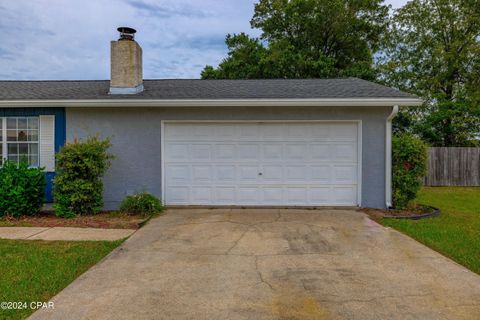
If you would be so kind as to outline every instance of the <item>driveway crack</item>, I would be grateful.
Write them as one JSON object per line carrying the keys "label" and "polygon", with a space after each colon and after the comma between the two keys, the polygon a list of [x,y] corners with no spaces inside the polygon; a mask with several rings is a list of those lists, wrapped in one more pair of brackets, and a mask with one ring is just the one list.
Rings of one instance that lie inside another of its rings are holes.
{"label": "driveway crack", "polygon": [[260,282],[265,284],[272,290],[274,290],[273,286],[267,281],[264,278],[261,271],[259,270],[258,261],[258,256],[255,256],[255,270],[257,271],[260,281]]}
{"label": "driveway crack", "polygon": [[237,246],[240,241],[250,229],[250,227],[248,227],[234,243],[227,251],[225,254],[225,255],[229,255],[232,250]]}
{"label": "driveway crack", "polygon": [[281,218],[281,213],[279,209],[277,212],[277,216],[275,220],[275,222],[278,222]]}

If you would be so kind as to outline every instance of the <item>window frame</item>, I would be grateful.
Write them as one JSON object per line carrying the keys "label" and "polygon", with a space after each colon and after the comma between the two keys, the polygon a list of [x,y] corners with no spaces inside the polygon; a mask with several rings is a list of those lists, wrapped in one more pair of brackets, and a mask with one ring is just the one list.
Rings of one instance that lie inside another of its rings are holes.
{"label": "window frame", "polygon": [[[30,165],[30,155],[34,155],[27,152],[27,156],[29,164],[29,167],[34,168],[40,167],[40,116],[0,116],[1,128],[1,136],[0,143],[2,146],[2,152],[0,162],[0,168],[8,159],[8,147],[9,143],[18,145],[23,144],[36,144],[37,148],[36,159],[37,157],[36,165]],[[27,119],[27,129],[25,129],[27,132],[27,137],[30,130],[28,127],[28,119],[33,118],[37,119],[37,139],[34,141],[26,141],[8,141],[8,135],[7,121],[12,118],[16,119],[16,126],[15,131],[17,131],[17,136],[19,131],[18,126],[18,119],[23,118]],[[17,149],[17,157],[20,155]],[[20,159],[17,159],[18,164]]]}

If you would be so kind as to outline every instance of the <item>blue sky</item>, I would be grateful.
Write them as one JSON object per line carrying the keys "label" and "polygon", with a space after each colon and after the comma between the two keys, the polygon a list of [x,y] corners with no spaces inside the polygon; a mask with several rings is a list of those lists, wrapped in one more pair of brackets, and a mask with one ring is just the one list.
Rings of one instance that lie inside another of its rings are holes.
{"label": "blue sky", "polygon": [[[250,30],[249,21],[253,13],[254,0],[76,0],[0,0],[0,30],[2,30],[2,41],[0,45],[0,80],[109,79],[109,42],[118,38],[116,27],[125,25],[135,27],[138,31],[136,39],[144,49],[144,79],[165,78],[198,78],[201,71],[206,64],[216,65],[226,54],[224,39],[227,33],[247,32],[253,35],[259,35],[258,30]],[[407,0],[386,0],[395,7],[401,6]]]}

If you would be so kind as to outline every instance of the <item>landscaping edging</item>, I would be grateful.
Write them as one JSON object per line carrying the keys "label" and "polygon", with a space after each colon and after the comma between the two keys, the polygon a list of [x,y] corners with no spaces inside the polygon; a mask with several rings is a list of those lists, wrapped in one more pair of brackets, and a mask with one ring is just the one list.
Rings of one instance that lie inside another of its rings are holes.
{"label": "landscaping edging", "polygon": [[404,219],[417,220],[427,218],[435,217],[439,216],[441,212],[440,209],[433,207],[429,207],[433,210],[429,212],[428,213],[416,215],[406,216],[399,216],[387,215],[383,216],[383,218],[390,219]]}

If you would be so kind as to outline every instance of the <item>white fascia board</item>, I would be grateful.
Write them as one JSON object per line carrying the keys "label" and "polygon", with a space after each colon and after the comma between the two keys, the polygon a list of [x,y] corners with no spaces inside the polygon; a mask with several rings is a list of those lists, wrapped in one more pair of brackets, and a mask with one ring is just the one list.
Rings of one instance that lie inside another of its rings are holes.
{"label": "white fascia board", "polygon": [[213,99],[209,100],[191,99],[154,100],[150,99],[102,99],[80,100],[8,100],[0,101],[0,107],[226,107],[230,106],[235,107],[239,107],[300,106],[334,107],[338,106],[349,107],[364,107],[387,106],[419,106],[423,104],[422,99],[410,98],[391,99],[381,98],[362,99]]}

